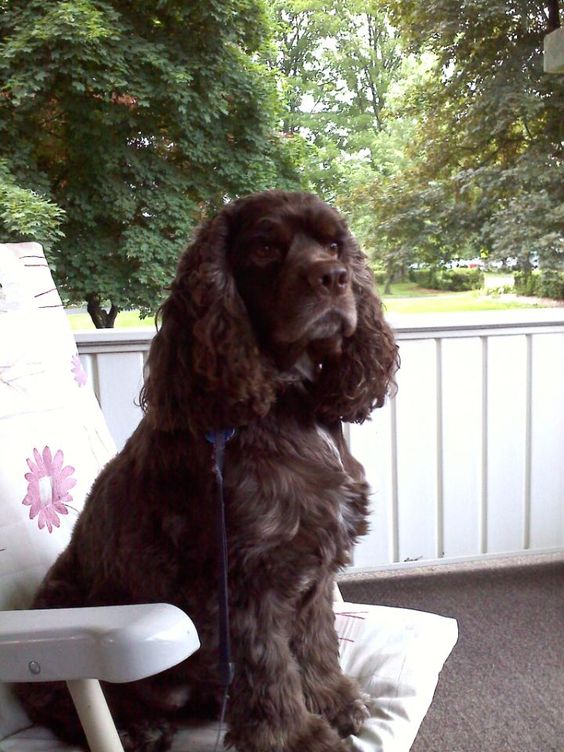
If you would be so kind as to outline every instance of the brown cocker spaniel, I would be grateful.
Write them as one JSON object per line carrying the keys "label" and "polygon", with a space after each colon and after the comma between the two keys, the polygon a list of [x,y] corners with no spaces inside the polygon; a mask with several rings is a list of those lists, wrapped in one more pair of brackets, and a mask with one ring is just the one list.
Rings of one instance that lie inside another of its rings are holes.
{"label": "brown cocker spaniel", "polygon": [[[122,451],[105,467],[94,484],[69,545],[49,571],[37,595],[35,608],[154,602],[174,603],[193,618],[203,647],[176,668],[131,685],[104,686],[126,749],[147,752],[167,749],[175,721],[189,714],[216,713],[222,690],[218,676],[218,549],[215,525],[216,478],[206,431],[234,427],[236,436],[226,445],[224,478],[228,544],[231,635],[235,673],[229,694],[227,742],[241,752],[345,752],[344,737],[359,730],[367,712],[356,685],[340,672],[332,606],[334,576],[347,562],[356,539],[366,531],[368,492],[361,467],[348,452],[340,422],[363,422],[384,400],[397,366],[397,349],[382,312],[367,262],[339,214],[312,194],[266,191],[232,202],[201,227],[182,258],[161,313],[161,325],[151,347],[142,399],[146,415]],[[64,686],[34,684],[21,687],[25,706],[34,721],[52,727],[61,737],[77,743],[83,736]]]}

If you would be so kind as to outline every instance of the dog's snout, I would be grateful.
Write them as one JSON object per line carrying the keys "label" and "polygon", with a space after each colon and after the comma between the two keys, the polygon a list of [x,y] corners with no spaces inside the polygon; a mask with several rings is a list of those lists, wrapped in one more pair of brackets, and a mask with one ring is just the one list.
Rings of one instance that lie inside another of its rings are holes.
{"label": "dog's snout", "polygon": [[349,281],[349,274],[347,269],[343,264],[333,261],[318,261],[311,266],[307,275],[308,281],[313,290],[334,295],[339,295],[343,293],[348,289]]}

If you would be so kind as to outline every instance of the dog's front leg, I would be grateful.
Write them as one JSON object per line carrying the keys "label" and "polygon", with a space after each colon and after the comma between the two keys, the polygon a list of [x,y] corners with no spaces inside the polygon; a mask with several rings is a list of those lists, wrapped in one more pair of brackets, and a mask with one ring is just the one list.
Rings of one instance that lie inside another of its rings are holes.
{"label": "dog's front leg", "polygon": [[[322,717],[307,710],[303,692],[301,672],[289,644],[293,611],[278,588],[257,588],[253,581],[255,597],[245,598],[245,602],[238,602],[232,611],[232,630],[235,664],[235,676],[231,687],[228,715],[229,730],[226,739],[227,744],[234,746],[240,752],[345,752],[346,748],[338,735]],[[264,580],[260,573],[256,577]]]}
{"label": "dog's front leg", "polygon": [[332,605],[333,595],[333,578],[327,576],[310,591],[298,609],[293,624],[291,647],[297,662],[301,666],[303,690],[308,709],[325,717],[342,737],[357,733],[369,714],[356,682],[343,675],[339,662],[339,647],[334,625],[335,617]]}

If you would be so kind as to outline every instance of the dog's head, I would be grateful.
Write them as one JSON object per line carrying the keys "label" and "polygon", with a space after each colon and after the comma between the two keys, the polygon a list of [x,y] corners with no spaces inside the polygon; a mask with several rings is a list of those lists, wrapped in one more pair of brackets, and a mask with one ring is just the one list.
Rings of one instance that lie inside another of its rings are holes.
{"label": "dog's head", "polygon": [[149,373],[144,390],[144,401],[156,425],[167,430],[196,422],[207,428],[242,424],[266,413],[282,389],[301,378],[312,396],[312,407],[321,419],[363,421],[374,407],[382,404],[397,365],[397,348],[383,317],[370,269],[340,214],[312,194],[266,191],[232,202],[198,230],[194,241],[182,257],[170,296],[162,308],[162,326],[155,338],[149,360]]}
{"label": "dog's head", "polygon": [[352,256],[355,252],[354,242],[343,221],[336,211],[310,194],[272,193],[249,197],[239,203],[227,251],[228,262],[234,276],[237,289],[246,306],[250,321],[262,349],[271,354],[276,364],[283,369],[291,368],[298,362],[307,369],[319,366],[325,358],[340,356],[343,339],[353,336],[358,320],[357,306],[353,288]]}

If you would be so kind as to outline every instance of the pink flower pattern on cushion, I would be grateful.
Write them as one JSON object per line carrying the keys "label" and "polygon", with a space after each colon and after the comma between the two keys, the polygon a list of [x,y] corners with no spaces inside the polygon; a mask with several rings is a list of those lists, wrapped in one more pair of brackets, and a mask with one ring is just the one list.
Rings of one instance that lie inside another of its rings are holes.
{"label": "pink flower pattern on cushion", "polygon": [[82,365],[78,354],[75,354],[72,358],[72,366],[71,371],[77,384],[80,387],[84,386],[87,382],[87,375]]}
{"label": "pink flower pattern on cushion", "polygon": [[72,501],[72,496],[68,493],[77,483],[76,479],[71,477],[75,472],[75,468],[69,465],[64,466],[64,456],[62,451],[58,450],[53,457],[49,447],[45,446],[41,455],[35,447],[33,451],[34,462],[30,457],[26,461],[31,472],[25,474],[25,478],[28,482],[27,494],[22,503],[30,507],[29,519],[37,518],[39,529],[47,528],[50,534],[54,527],[60,527],[59,515],[68,515],[67,503]]}

